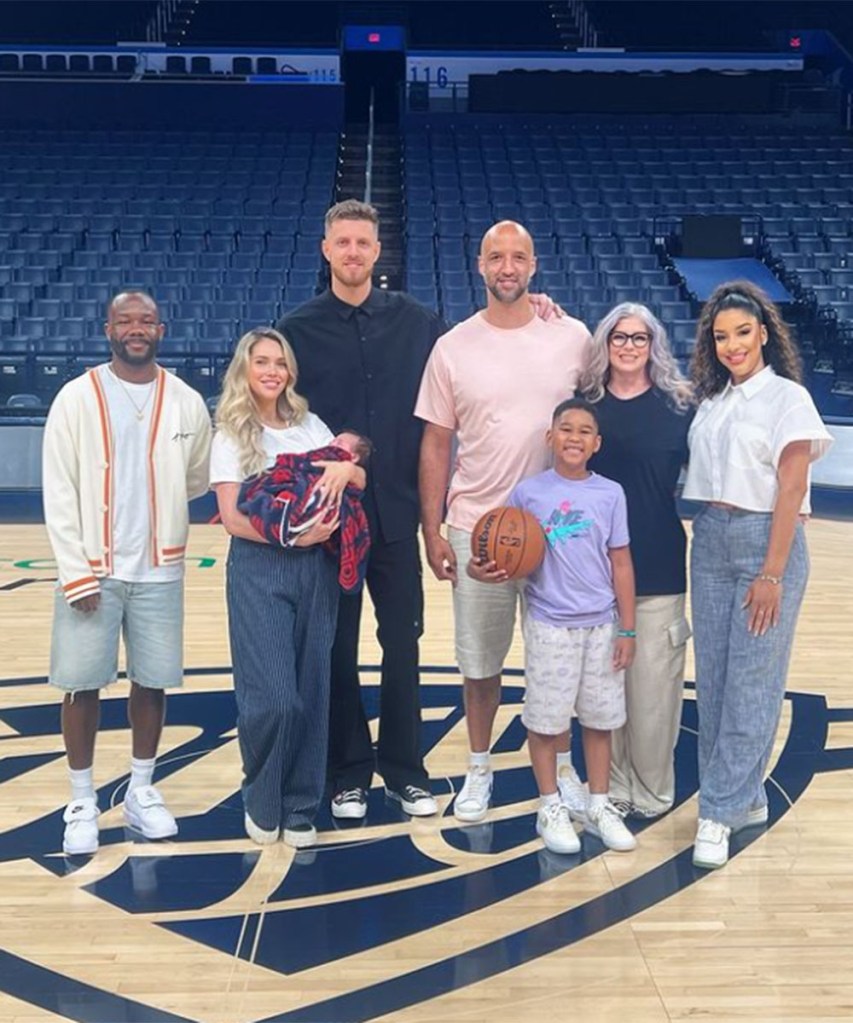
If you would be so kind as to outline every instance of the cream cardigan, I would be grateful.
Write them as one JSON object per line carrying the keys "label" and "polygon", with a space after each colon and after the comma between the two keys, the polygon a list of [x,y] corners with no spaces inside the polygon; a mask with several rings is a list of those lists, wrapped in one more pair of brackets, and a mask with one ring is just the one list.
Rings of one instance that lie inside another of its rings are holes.
{"label": "cream cardigan", "polygon": [[[114,447],[107,403],[96,369],[66,383],[54,400],[45,425],[43,448],[43,496],[46,526],[58,566],[60,584],[69,604],[99,591],[98,578],[112,574],[113,462],[122,456]],[[208,490],[208,467],[211,427],[209,414],[200,395],[177,377],[158,367],[147,452],[149,516],[149,554],[153,567],[178,562],[184,559],[189,524],[188,501]]]}

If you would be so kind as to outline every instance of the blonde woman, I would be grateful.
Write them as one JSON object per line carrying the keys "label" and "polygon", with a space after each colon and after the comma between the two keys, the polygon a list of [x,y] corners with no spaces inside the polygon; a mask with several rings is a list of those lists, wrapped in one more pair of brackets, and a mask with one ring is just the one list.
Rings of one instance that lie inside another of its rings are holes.
{"label": "blonde woman", "polygon": [[[239,739],[244,774],[243,789],[246,833],[258,844],[269,844],[279,839],[300,849],[317,841],[313,820],[323,794],[327,752],[330,658],[338,605],[337,564],[320,546],[338,528],[338,519],[312,526],[289,548],[271,547],[236,507],[242,482],[271,466],[279,454],[304,452],[331,442],[333,434],[296,391],[298,372],[293,351],[281,333],[261,327],[241,337],[226,374],[216,417],[217,430],[211,452],[211,485],[215,490],[222,523],[232,538],[227,563],[226,587]],[[350,462],[327,462],[318,489],[328,504],[339,505],[346,484],[365,485],[364,470]]]}

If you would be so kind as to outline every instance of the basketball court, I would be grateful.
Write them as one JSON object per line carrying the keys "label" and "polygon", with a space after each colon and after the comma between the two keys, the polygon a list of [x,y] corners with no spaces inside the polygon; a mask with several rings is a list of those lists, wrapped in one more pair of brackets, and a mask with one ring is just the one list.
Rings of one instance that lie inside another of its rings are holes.
{"label": "basketball court", "polygon": [[[519,715],[523,691],[520,642],[513,647],[495,739],[495,806],[484,824],[460,829],[448,809],[467,761],[461,692],[453,661],[450,590],[427,575],[426,633],[422,642],[424,730],[428,764],[443,816],[410,821],[374,787],[365,826],[338,830],[325,810],[317,848],[296,854],[283,844],[261,849],[244,836],[224,600],[225,533],[215,526],[192,526],[187,579],[186,684],[171,698],[156,780],[181,825],[177,841],[151,844],[122,827],[120,806],[130,765],[125,682],[119,682],[104,698],[95,767],[101,809],[102,848],[95,857],[74,862],[60,853],[67,784],[56,694],[45,685],[54,568],[43,526],[0,526],[0,610],[4,640],[0,680],[0,1018],[8,1023],[57,1021],[239,1023],[259,1021],[359,1021],[501,1023],[578,1019],[657,1023],[684,1019],[782,1021],[840,1020],[853,1015],[853,830],[848,815],[853,754],[853,689],[850,685],[853,611],[853,524],[817,518],[808,525],[813,571],[798,636],[770,779],[770,825],[735,838],[731,863],[714,875],[692,868],[690,855],[696,820],[695,705],[689,683],[677,760],[678,806],[664,818],[641,827],[635,853],[614,853],[585,836],[579,857],[548,854],[533,834],[535,792]],[[367,624],[362,641],[365,697],[375,712],[378,648]]]}

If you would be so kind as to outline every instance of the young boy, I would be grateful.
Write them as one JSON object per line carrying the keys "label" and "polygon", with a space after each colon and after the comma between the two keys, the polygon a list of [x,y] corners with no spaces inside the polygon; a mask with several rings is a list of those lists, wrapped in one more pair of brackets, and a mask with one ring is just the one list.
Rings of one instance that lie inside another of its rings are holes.
{"label": "young boy", "polygon": [[[508,503],[532,513],[544,530],[548,546],[543,563],[526,581],[524,620],[526,696],[522,720],[527,728],[531,762],[541,798],[535,827],[548,850],[571,854],[581,848],[566,804],[561,800],[557,776],[557,754],[565,745],[573,711],[581,722],[589,788],[583,827],[613,850],[632,850],[637,843],[608,798],[612,730],[625,723],[624,669],[630,665],[635,653],[635,597],[624,491],[618,484],[587,470],[587,462],[602,444],[594,407],[583,399],[572,398],[556,406],[546,440],[553,453],[554,468],[522,481],[514,490]],[[473,559],[468,571],[476,578],[499,583],[507,577],[493,562],[484,565]]]}

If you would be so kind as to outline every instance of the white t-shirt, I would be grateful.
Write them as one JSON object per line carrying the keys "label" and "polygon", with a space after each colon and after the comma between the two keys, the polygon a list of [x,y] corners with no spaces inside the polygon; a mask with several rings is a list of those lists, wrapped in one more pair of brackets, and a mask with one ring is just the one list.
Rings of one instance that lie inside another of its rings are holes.
{"label": "white t-shirt", "polygon": [[[262,437],[262,446],[268,457],[265,469],[271,468],[279,454],[299,454],[328,444],[335,437],[324,422],[310,411],[299,424],[283,429],[274,429],[264,426]],[[210,485],[214,486],[219,483],[242,483],[247,477],[240,467],[240,454],[237,443],[219,430],[213,438],[210,462]]]}
{"label": "white t-shirt", "polygon": [[555,406],[574,395],[580,373],[589,359],[590,334],[580,321],[567,317],[546,321],[536,317],[519,329],[494,328],[480,312],[439,338],[427,363],[415,409],[416,417],[457,432],[458,450],[449,489],[447,523],[457,528],[471,532],[482,514],[504,504],[518,481],[545,470],[550,454],[545,438]]}
{"label": "white t-shirt", "polygon": [[113,480],[113,577],[126,582],[168,582],[183,578],[184,562],[154,567],[152,563],[148,460],[148,448],[156,380],[141,385],[119,380],[107,364],[97,368],[107,403],[112,436]]}
{"label": "white t-shirt", "polygon": [[[786,446],[795,441],[811,441],[811,461],[821,458],[832,444],[832,437],[821,419],[808,390],[795,382],[776,375],[771,366],[767,367],[737,386],[728,385],[718,394],[701,402],[688,434],[690,456],[683,496],[688,500],[722,502],[747,511],[772,512],[777,498],[779,461]],[[801,508],[801,514],[810,514],[810,496],[807,489]]]}

